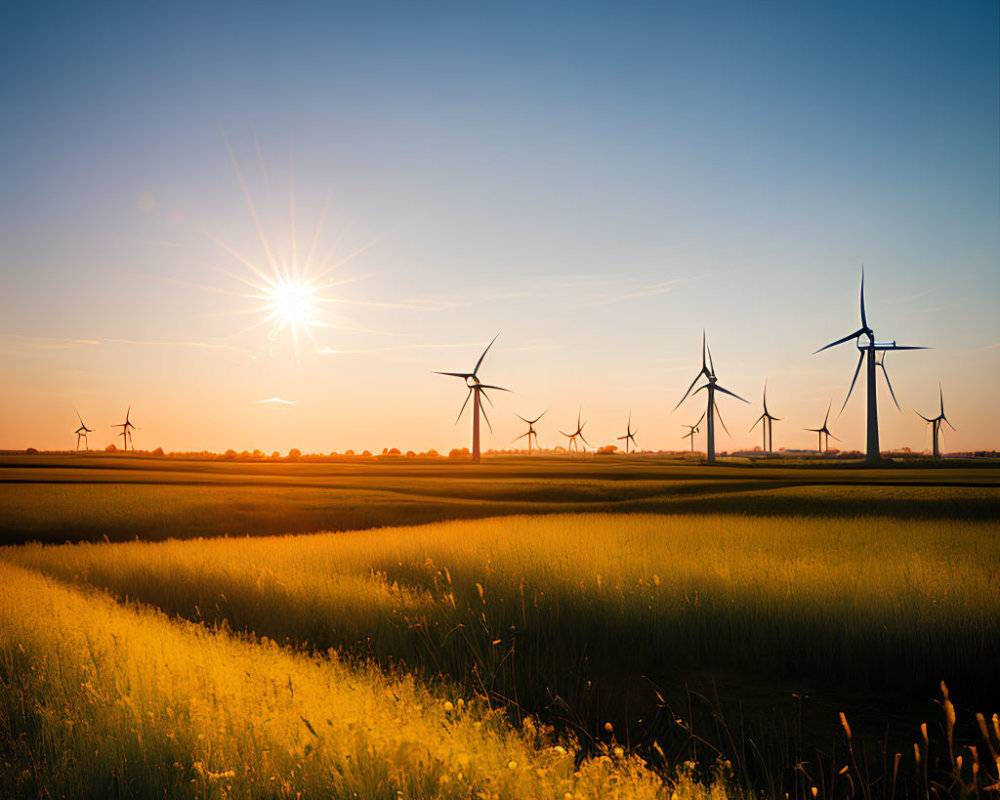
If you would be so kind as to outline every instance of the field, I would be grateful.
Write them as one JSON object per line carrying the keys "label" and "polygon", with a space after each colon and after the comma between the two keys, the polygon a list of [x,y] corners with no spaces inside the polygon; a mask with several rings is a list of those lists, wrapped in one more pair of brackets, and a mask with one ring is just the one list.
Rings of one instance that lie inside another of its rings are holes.
{"label": "field", "polygon": [[[1000,748],[990,715],[1000,710],[1000,601],[995,570],[1000,556],[1000,471],[981,467],[857,469],[730,465],[707,469],[688,463],[618,459],[490,461],[477,471],[460,464],[245,464],[93,457],[7,458],[0,469],[0,501],[5,509],[0,610],[0,780],[19,796],[229,796],[490,797],[765,795],[886,798],[977,791],[998,778],[988,747]],[[945,680],[958,710],[954,731],[939,686]],[[342,532],[296,536],[262,535],[324,529]],[[70,538],[76,545],[20,544]]]}

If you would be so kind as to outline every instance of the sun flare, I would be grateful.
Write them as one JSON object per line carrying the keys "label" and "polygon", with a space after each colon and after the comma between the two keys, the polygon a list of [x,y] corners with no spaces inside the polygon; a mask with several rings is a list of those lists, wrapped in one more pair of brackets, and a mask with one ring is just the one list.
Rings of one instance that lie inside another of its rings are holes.
{"label": "sun flare", "polygon": [[316,287],[306,280],[292,277],[281,277],[271,282],[263,296],[268,312],[268,319],[276,324],[279,329],[289,326],[297,330],[305,330],[322,324],[319,305],[320,300]]}

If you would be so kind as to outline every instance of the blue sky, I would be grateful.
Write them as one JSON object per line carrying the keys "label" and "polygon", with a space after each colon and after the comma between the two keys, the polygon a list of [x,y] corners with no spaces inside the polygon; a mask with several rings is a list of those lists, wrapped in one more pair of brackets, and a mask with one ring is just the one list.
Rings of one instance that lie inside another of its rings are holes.
{"label": "blue sky", "polygon": [[[932,410],[940,379],[955,426],[945,449],[1000,448],[995,412],[1000,370],[1000,133],[997,3],[691,3],[212,4],[25,4],[5,11],[0,34],[0,242],[0,363],[8,377],[0,401],[0,447],[63,447],[73,408],[108,426],[131,401],[146,424],[136,445],[174,449],[446,449],[468,443],[466,425],[453,425],[463,391],[430,371],[464,369],[499,330],[486,377],[516,391],[498,399],[490,445],[504,447],[520,430],[512,412],[530,415],[551,406],[541,444],[555,445],[582,405],[597,443],[613,440],[631,409],[642,447],[673,448],[695,406],[669,413],[699,367],[700,330],[707,327],[721,382],[754,402],[722,406],[733,435],[721,448],[757,443],[747,431],[767,377],[778,446],[806,447],[828,401],[842,402],[856,359],[850,347],[811,357],[812,350],[856,328],[859,267],[867,265],[869,313],[879,337],[935,347],[931,352],[893,355],[889,369],[904,415],[883,404],[883,446],[927,448],[925,427],[908,409]],[[286,330],[269,335],[238,277],[247,269],[215,243],[221,238],[255,264],[266,260],[228,146],[274,252],[305,251],[326,204],[318,251],[362,252],[336,270],[328,322],[294,347]],[[862,445],[862,404],[854,397],[833,429],[849,448]],[[260,404],[273,396],[295,404]]]}

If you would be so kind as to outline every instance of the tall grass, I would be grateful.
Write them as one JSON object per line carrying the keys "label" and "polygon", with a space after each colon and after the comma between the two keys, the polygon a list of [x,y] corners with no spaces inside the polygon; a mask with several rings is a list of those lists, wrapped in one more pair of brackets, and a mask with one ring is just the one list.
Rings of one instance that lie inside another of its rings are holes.
{"label": "tall grass", "polygon": [[323,650],[329,647],[442,676],[501,705],[551,714],[591,736],[607,721],[640,737],[637,718],[656,736],[655,690],[699,671],[734,671],[750,679],[927,698],[944,676],[960,695],[979,702],[996,689],[994,668],[1000,661],[1000,599],[994,574],[1000,548],[994,524],[971,522],[901,521],[878,518],[823,519],[710,516],[576,515],[508,518],[313,536],[7,549],[3,557],[62,578],[106,588],[117,596],[139,599],[193,620],[226,621],[236,629]]}
{"label": "tall grass", "polygon": [[480,704],[432,693],[408,677],[387,678],[377,668],[346,665],[334,656],[318,657],[292,653],[269,640],[247,641],[191,623],[172,622],[159,612],[120,605],[106,597],[60,585],[37,574],[0,561],[0,782],[5,797],[396,798],[687,797],[726,800],[721,784],[707,791],[684,779],[666,784],[637,758],[609,745],[599,757],[579,762],[569,743],[548,738],[530,724],[519,731]]}

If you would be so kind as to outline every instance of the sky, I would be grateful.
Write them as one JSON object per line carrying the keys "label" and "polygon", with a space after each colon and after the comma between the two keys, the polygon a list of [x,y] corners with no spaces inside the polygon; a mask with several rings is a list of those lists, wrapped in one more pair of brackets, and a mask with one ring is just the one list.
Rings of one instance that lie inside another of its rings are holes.
{"label": "sky", "polygon": [[[541,446],[563,445],[580,412],[591,444],[606,445],[624,433],[629,413],[642,449],[684,449],[683,429],[704,411],[704,392],[672,411],[701,366],[701,335],[706,330],[720,384],[751,402],[722,397],[720,451],[760,445],[757,417],[766,380],[776,448],[809,448],[831,402],[830,429],[847,450],[864,446],[864,387],[859,385],[839,415],[858,356],[851,343],[814,355],[812,351],[859,328],[858,288],[864,264],[868,318],[879,340],[933,348],[889,354],[886,365],[901,413],[878,376],[882,449],[929,449],[930,428],[912,412],[936,415],[940,382],[949,421],[944,450],[1000,449],[1000,106],[1000,14],[997,3],[432,2],[417,3],[20,3],[0,11],[0,449],[75,447],[78,410],[97,449],[111,443],[129,405],[138,449],[332,452],[469,447],[470,411],[456,424],[466,389],[439,371],[469,371],[496,334],[479,376],[511,392],[494,392],[482,447],[506,448],[525,428],[515,415],[537,416]],[[287,289],[266,291],[279,274]]]}

